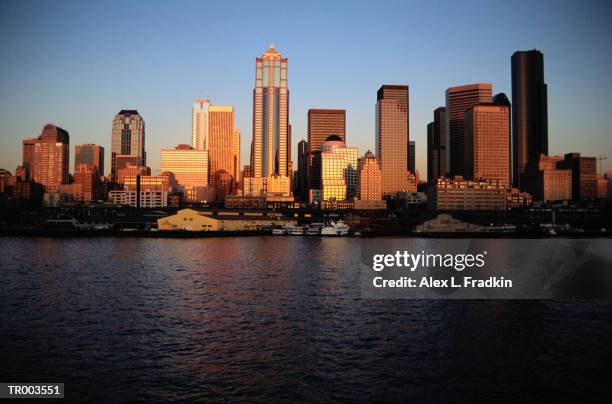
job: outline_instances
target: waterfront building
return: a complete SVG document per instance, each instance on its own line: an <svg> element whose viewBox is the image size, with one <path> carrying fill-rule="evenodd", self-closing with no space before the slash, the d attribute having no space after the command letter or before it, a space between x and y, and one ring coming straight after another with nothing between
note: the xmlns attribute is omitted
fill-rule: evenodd
<svg viewBox="0 0 612 404"><path fill-rule="evenodd" d="M111 162L111 175L113 179L116 179L118 169L116 163L116 157L120 155L136 157L136 165L142 166L146 166L145 137L145 123L142 117L137 110L122 110L113 118L112 129Z"/></svg>
<svg viewBox="0 0 612 404"><path fill-rule="evenodd" d="M35 141L26 143L29 150L26 153L32 153L29 164L31 168L31 178L36 182L42 184L44 188L44 192L56 192L61 184L67 184L69 181L69 135L67 131L61 128L51 124L46 124L43 128L41 134ZM24 166L28 162L24 161Z"/></svg>
<svg viewBox="0 0 612 404"><path fill-rule="evenodd" d="M244 196L230 195L225 198L225 205L224 205L226 209L265 209L266 205L266 198L262 196Z"/></svg>
<svg viewBox="0 0 612 404"><path fill-rule="evenodd" d="M563 160L558 161L556 165L558 169L567 169L571 170L572 186L572 200L588 200L597 198L597 174L596 167L597 161L595 157L581 157L580 153L566 153Z"/></svg>
<svg viewBox="0 0 612 404"><path fill-rule="evenodd" d="M100 200L100 177L97 166L85 163L81 163L76 168L74 174L74 183L79 187L74 194L74 200L89 202Z"/></svg>
<svg viewBox="0 0 612 404"><path fill-rule="evenodd" d="M521 192L518 188L512 188L507 194L507 209L525 208L531 206L533 202L533 199L530 193L525 192Z"/></svg>
<svg viewBox="0 0 612 404"><path fill-rule="evenodd" d="M434 186L430 186L427 197L427 201L430 209L439 210L506 210L507 202L506 188L500 180L477 180L479 181L466 180L460 176L456 176L453 178L439 178Z"/></svg>
<svg viewBox="0 0 612 404"><path fill-rule="evenodd" d="M338 136L342 141L346 142L346 111L342 109L309 109L308 114L308 140L307 145L308 161L307 165L308 175L308 188L321 189L320 178L321 180L321 166L313 161L314 156L320 152L323 145L327 138L332 135Z"/></svg>
<svg viewBox="0 0 612 404"><path fill-rule="evenodd" d="M91 165L95 167L97 171L100 176L104 176L104 147L94 144L82 144L75 146L75 156L74 167L76 171L80 164L84 164Z"/></svg>
<svg viewBox="0 0 612 404"><path fill-rule="evenodd" d="M108 197L110 202L117 205L128 206L139 208L160 208L167 207L168 193L163 191L143 191L111 190Z"/></svg>
<svg viewBox="0 0 612 404"><path fill-rule="evenodd" d="M541 154L548 155L548 128L547 105L547 86L544 80L544 65L543 54L536 49L528 51L518 51L513 54L511 59L512 83L512 114L513 184L521 189L525 188L526 184L522 184L521 176L524 175L528 166L536 167Z"/></svg>
<svg viewBox="0 0 612 404"><path fill-rule="evenodd" d="M464 159L465 179L492 179L499 180L506 188L510 188L510 104L505 94L497 94L494 103L479 103L466 110L464 116L464 142L465 152Z"/></svg>
<svg viewBox="0 0 612 404"><path fill-rule="evenodd" d="M208 191L204 192L203 189L208 187L209 183L208 166L208 150L198 150L193 148L188 145L179 145L173 149L162 149L161 154L161 171L166 172L172 172L180 186L184 188L184 196L186 201L193 202L211 199ZM207 198L202 198L202 192L206 194Z"/></svg>
<svg viewBox="0 0 612 404"><path fill-rule="evenodd" d="M281 55L272 44L260 57L256 58L255 87L253 91L253 141L251 153L252 178L265 178L274 176L289 177L290 146L289 141L289 90L287 84L287 68L288 60ZM290 188L286 191L290 193Z"/></svg>
<svg viewBox="0 0 612 404"><path fill-rule="evenodd" d="M528 167L522 177L523 187L533 196L533 200L543 202L568 200L572 198L572 171L569 169L563 169L559 168L558 163L564 160L562 156L547 156L542 154L536 163L532 162L533 167Z"/></svg>
<svg viewBox="0 0 612 404"><path fill-rule="evenodd" d="M396 192L408 190L407 175L409 163L408 158L409 130L409 87L405 85L382 85L377 93L375 141L376 145L376 155L379 160L381 168L382 188L383 195L389 195Z"/></svg>
<svg viewBox="0 0 612 404"><path fill-rule="evenodd" d="M426 221L421 224L416 226L416 232L419 233L475 233L487 231L484 227L470 223L461 221L452 217L450 214L438 214L436 218Z"/></svg>
<svg viewBox="0 0 612 404"><path fill-rule="evenodd" d="M446 121L445 125L446 135L447 165L447 172L452 176L466 176L464 159L465 149L464 114L466 110L480 103L490 103L492 100L492 85L487 83L478 83L473 84L451 87L446 90Z"/></svg>
<svg viewBox="0 0 612 404"><path fill-rule="evenodd" d="M290 191L291 187L290 178L287 176L274 175L267 177L244 177L243 196L269 196L273 195L278 196L286 196L290 197L291 193Z"/></svg>
<svg viewBox="0 0 612 404"><path fill-rule="evenodd" d="M322 145L321 154L321 183L324 201L335 200L351 200L355 197L357 188L357 148L353 147L347 147L345 143L339 136L330 135Z"/></svg>
<svg viewBox="0 0 612 404"><path fill-rule="evenodd" d="M235 212L223 212L219 215L212 211L202 211L191 209L181 209L176 214L164 218L158 219L158 229L161 231L222 231L226 232L237 231L259 231L272 226L295 225L295 220L286 218L279 214L264 212Z"/></svg>

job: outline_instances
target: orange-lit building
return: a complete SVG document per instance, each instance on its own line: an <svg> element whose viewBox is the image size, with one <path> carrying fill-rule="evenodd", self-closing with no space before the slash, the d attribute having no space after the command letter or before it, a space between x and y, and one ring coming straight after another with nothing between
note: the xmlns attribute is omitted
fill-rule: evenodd
<svg viewBox="0 0 612 404"><path fill-rule="evenodd" d="M572 182L572 199L577 200L588 200L597 198L597 172L596 166L597 162L595 157L583 157L578 153L565 153L563 160L557 162L557 168L562 169L567 169L571 170Z"/></svg>
<svg viewBox="0 0 612 404"><path fill-rule="evenodd" d="M352 200L356 194L357 182L357 148L353 147L347 147L344 141L338 135L330 135L323 144L321 150L321 182L322 196L324 201L337 200L337 201L348 200Z"/></svg>
<svg viewBox="0 0 612 404"><path fill-rule="evenodd" d="M45 192L56 192L61 184L68 184L69 174L68 170L69 160L69 135L67 131L52 124L47 124L43 127L41 135L33 143L31 162L31 177L34 181L43 185ZM30 144L28 141L28 149Z"/></svg>
<svg viewBox="0 0 612 404"><path fill-rule="evenodd" d="M464 158L465 152L464 112L475 105L481 103L490 103L492 100L492 85L485 83L472 84L453 87L446 89L446 128L447 171L453 176L457 175L464 176L465 174Z"/></svg>
<svg viewBox="0 0 612 404"><path fill-rule="evenodd" d="M537 167L527 167L523 176L524 177L522 182L535 201L555 201L568 200L572 198L572 173L570 169L558 169L558 163L564 160L562 156L549 156L541 155L537 163Z"/></svg>
<svg viewBox="0 0 612 404"><path fill-rule="evenodd" d="M430 187L427 200L430 209L441 210L505 210L507 205L507 191L505 186L498 180L482 180L476 181L466 180L459 176L452 178L439 178L434 186Z"/></svg>
<svg viewBox="0 0 612 404"><path fill-rule="evenodd" d="M146 166L145 137L145 124L144 120L137 110L122 110L114 116L112 127L111 162L111 175L115 181L118 169L116 162L116 157L121 155L124 156L132 156L136 158L134 165L142 166Z"/></svg>
<svg viewBox="0 0 612 404"><path fill-rule="evenodd" d="M22 165L25 171L25 176L24 180L30 179L32 174L32 167L34 152L34 144L39 140L36 138L27 139L23 140L23 152Z"/></svg>
<svg viewBox="0 0 612 404"><path fill-rule="evenodd" d="M358 164L358 187L357 196L359 200L382 200L382 184L380 164L374 154L369 149L364 156L365 157L360 158Z"/></svg>
<svg viewBox="0 0 612 404"><path fill-rule="evenodd" d="M126 177L139 175L144 176L150 175L151 171L149 167L134 165L128 164L127 166L118 170L116 174L117 178L116 177L116 182L123 185Z"/></svg>
<svg viewBox="0 0 612 404"><path fill-rule="evenodd" d="M163 149L161 153L161 171L173 173L179 185L184 188L185 194L185 199L190 202L194 202L200 200L198 196L198 189L203 188L207 188L209 183L208 172L209 163L207 150L197 150L187 145L179 145L173 149Z"/></svg>
<svg viewBox="0 0 612 404"><path fill-rule="evenodd" d="M310 109L308 112L308 135L307 145L308 165L307 172L309 189L321 189L320 179L321 177L320 164L313 164L313 157L315 152L320 152L323 144L329 136L334 135L338 136L342 141L346 142L346 114L345 110L339 109Z"/></svg>
<svg viewBox="0 0 612 404"><path fill-rule="evenodd" d="M205 150L208 148L209 120L209 115L208 111L210 106L210 101L207 99L196 99L192 108L192 141L191 146L197 150Z"/></svg>
<svg viewBox="0 0 612 404"><path fill-rule="evenodd" d="M104 176L104 147L94 144L83 144L75 146L75 159L74 163L75 171L77 170L80 164L87 164L96 167L99 176Z"/></svg>
<svg viewBox="0 0 612 404"><path fill-rule="evenodd" d="M98 200L100 196L100 176L97 167L93 165L81 163L76 168L74 174L74 183L78 185L79 189L74 196L76 200L89 202Z"/></svg>
<svg viewBox="0 0 612 404"><path fill-rule="evenodd" d="M208 108L209 116L208 148L209 170L209 182L212 183L212 178L219 172L234 173L234 149L233 145L234 137L234 111L232 106L211 106Z"/></svg>
<svg viewBox="0 0 612 404"><path fill-rule="evenodd" d="M232 146L233 152L233 166L232 175L234 180L236 184L237 189L241 183L241 158L240 160L241 146L240 144L241 140L241 135L239 129L234 129Z"/></svg>
<svg viewBox="0 0 612 404"><path fill-rule="evenodd" d="M505 95L501 98L498 94L496 103L479 103L470 108L465 112L464 125L465 136L464 141L465 153L464 157L465 177L469 179L488 179L499 180L506 188L510 187L511 178L510 167L510 104Z"/></svg>
<svg viewBox="0 0 612 404"><path fill-rule="evenodd" d="M376 116L376 154L379 159L381 168L382 188L383 195L389 195L408 190L407 176L408 170L409 122L409 88L405 85L382 85L377 93Z"/></svg>

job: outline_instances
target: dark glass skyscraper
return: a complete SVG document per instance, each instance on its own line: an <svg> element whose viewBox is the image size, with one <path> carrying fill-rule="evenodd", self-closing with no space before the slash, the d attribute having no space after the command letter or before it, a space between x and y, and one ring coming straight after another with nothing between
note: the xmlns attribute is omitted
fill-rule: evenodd
<svg viewBox="0 0 612 404"><path fill-rule="evenodd" d="M308 190L307 189L308 179L307 174L308 144L305 140L301 140L298 144L298 159L297 182L297 195L301 200L307 199Z"/></svg>
<svg viewBox="0 0 612 404"><path fill-rule="evenodd" d="M445 128L446 124L446 107L439 107L434 110L434 121L427 125L427 158L428 170L427 179L428 183L433 184L441 176L445 176L447 172L446 136Z"/></svg>
<svg viewBox="0 0 612 404"><path fill-rule="evenodd" d="M411 173L415 173L416 169L415 166L416 150L415 141L409 141L408 144L408 169Z"/></svg>
<svg viewBox="0 0 612 404"><path fill-rule="evenodd" d="M513 54L511 59L512 77L512 117L513 177L513 184L521 189L525 188L521 181L521 177L531 162L537 162L541 154L548 155L547 93L547 86L544 80L544 69L543 54L536 49L528 51L518 51Z"/></svg>

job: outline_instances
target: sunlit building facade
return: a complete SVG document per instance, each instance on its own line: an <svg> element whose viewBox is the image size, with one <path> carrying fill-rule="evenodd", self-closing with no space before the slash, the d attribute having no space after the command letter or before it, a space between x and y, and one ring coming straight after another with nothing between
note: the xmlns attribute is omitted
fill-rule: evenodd
<svg viewBox="0 0 612 404"><path fill-rule="evenodd" d="M233 168L232 175L237 188L241 182L241 161L240 157L241 149L241 137L240 130L235 128L233 132L232 151L233 162L232 166Z"/></svg>
<svg viewBox="0 0 612 404"><path fill-rule="evenodd" d="M510 104L506 97L498 97L498 103L483 103L477 104L467 110L464 115L465 147L464 164L465 168L465 179L484 179L499 180L506 188L510 188Z"/></svg>
<svg viewBox="0 0 612 404"><path fill-rule="evenodd" d="M328 137L322 146L321 155L321 186L323 200L351 200L355 197L357 189L357 148L353 147L347 147L344 141L339 136L333 135Z"/></svg>
<svg viewBox="0 0 612 404"><path fill-rule="evenodd" d="M358 179L357 196L359 200L382 200L382 184L380 164L374 154L368 150L364 156L358 160Z"/></svg>
<svg viewBox="0 0 612 404"><path fill-rule="evenodd" d="M346 142L346 111L341 109L308 109L308 125L307 142L308 164L307 168L308 174L308 188L317 189L321 188L320 179L321 177L320 164L313 164L314 154L320 151L324 143L329 136L334 135L338 136L341 140Z"/></svg>
<svg viewBox="0 0 612 404"><path fill-rule="evenodd" d="M76 171L80 164L87 164L96 167L99 176L104 176L104 147L94 144L81 144L75 146L75 157L74 166Z"/></svg>
<svg viewBox="0 0 612 404"><path fill-rule="evenodd" d="M453 178L439 178L434 186L430 186L427 198L428 204L430 209L441 210L506 210L507 204L507 188L498 180L477 180L479 181L466 180L460 176L456 176Z"/></svg>
<svg viewBox="0 0 612 404"><path fill-rule="evenodd" d="M287 58L283 58L273 45L268 48L261 57L256 59L255 87L253 91L253 141L251 155L252 176L258 178L276 176L289 177L290 146L289 148L289 91L287 85Z"/></svg>
<svg viewBox="0 0 612 404"><path fill-rule="evenodd" d="M208 149L209 169L209 182L212 183L212 177L223 171L229 174L234 173L234 149L233 145L234 139L234 109L230 106L211 106L208 108L209 116Z"/></svg>
<svg viewBox="0 0 612 404"><path fill-rule="evenodd" d="M541 202L570 200L572 197L572 173L570 169L560 169L557 164L563 160L563 156L547 156L542 154L536 162L530 163L535 166L527 167L522 177L522 182L523 186L532 196L534 201L543 201Z"/></svg>
<svg viewBox="0 0 612 404"><path fill-rule="evenodd" d="M397 192L408 191L407 179L408 173L409 117L409 88L405 85L382 85L377 93L375 138L376 146L376 155L379 159L381 167L382 185L383 195L391 195Z"/></svg>
<svg viewBox="0 0 612 404"><path fill-rule="evenodd" d="M61 128L51 124L46 124L37 140L33 142L31 161L31 178L36 182L42 184L44 188L44 192L57 192L60 185L69 183L69 135L67 131Z"/></svg>
<svg viewBox="0 0 612 404"><path fill-rule="evenodd" d="M479 83L453 87L446 89L446 122L445 126L446 134L447 166L447 171L452 176L458 175L462 176L466 175L464 157L465 153L464 128L464 112L475 105L481 103L490 103L492 100L492 85L487 83Z"/></svg>
<svg viewBox="0 0 612 404"><path fill-rule="evenodd" d="M111 176L115 180L117 172L116 157L120 155L125 156L131 156L136 158L136 165L142 166L146 166L145 139L145 123L142 117L137 110L122 110L113 118L112 129L111 166Z"/></svg>
<svg viewBox="0 0 612 404"><path fill-rule="evenodd" d="M207 150L197 150L187 145L179 145L173 149L162 149L161 156L161 171L166 172L172 172L175 176L176 180L184 189L186 201L194 202L200 200L198 197L198 188L207 188L209 183L208 172L209 162Z"/></svg>
<svg viewBox="0 0 612 404"><path fill-rule="evenodd" d="M74 183L79 186L79 194L75 195L75 199L88 202L93 201L97 201L100 197L100 177L97 166L91 164L81 163L76 168L74 174Z"/></svg>
<svg viewBox="0 0 612 404"><path fill-rule="evenodd" d="M208 99L197 99L192 106L192 147L197 150L205 150L208 148L209 118L208 109L209 111L210 103Z"/></svg>

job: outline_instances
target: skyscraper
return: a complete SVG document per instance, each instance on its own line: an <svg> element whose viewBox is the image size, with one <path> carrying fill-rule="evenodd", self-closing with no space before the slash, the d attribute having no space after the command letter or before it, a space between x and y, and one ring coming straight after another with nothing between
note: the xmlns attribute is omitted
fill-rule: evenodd
<svg viewBox="0 0 612 404"><path fill-rule="evenodd" d="M302 200L307 199L308 191L307 192L308 176L307 170L308 160L308 144L305 140L301 140L298 144L298 149L297 154L298 159L297 182L297 191L298 197Z"/></svg>
<svg viewBox="0 0 612 404"><path fill-rule="evenodd" d="M434 122L427 123L427 181L431 186L439 176L439 151L438 147L434 133Z"/></svg>
<svg viewBox="0 0 612 404"><path fill-rule="evenodd" d="M589 200L597 198L597 171L596 166L597 162L595 157L581 157L580 153L566 153L563 160L557 162L557 168L571 170L571 177L572 185L571 187L572 199L577 200Z"/></svg>
<svg viewBox="0 0 612 404"><path fill-rule="evenodd" d="M346 142L346 114L345 110L339 109L310 109L308 112L308 163L307 167L308 185L308 189L321 189L320 179L321 177L320 164L314 164L315 154L320 152L323 144L329 136L334 135L338 136L342 141Z"/></svg>
<svg viewBox="0 0 612 404"><path fill-rule="evenodd" d="M209 125L207 146L209 166L209 184L213 183L212 178L219 175L222 172L232 175L234 171L234 148L233 144L235 135L234 130L234 111L232 106L214 106L210 105L208 109L208 117Z"/></svg>
<svg viewBox="0 0 612 404"><path fill-rule="evenodd" d="M536 166L541 154L548 155L547 91L547 86L544 80L544 67L543 54L536 49L528 51L518 51L513 54L511 59L512 77L512 116L513 184L522 189L526 188L521 182L521 176L525 173L528 166Z"/></svg>
<svg viewBox="0 0 612 404"><path fill-rule="evenodd" d="M208 148L209 116L208 112L210 105L209 99L199 99L194 102L192 109L192 147L197 150L205 150Z"/></svg>
<svg viewBox="0 0 612 404"><path fill-rule="evenodd" d="M465 148L464 163L466 179L477 180L497 180L506 188L510 188L510 103L504 94L497 94L493 103L478 103L467 110L464 115L464 130L465 134L464 143Z"/></svg>
<svg viewBox="0 0 612 404"><path fill-rule="evenodd" d="M25 175L25 179L31 179L32 172L31 174L34 151L34 145L38 139L36 138L29 139L24 139L22 145L23 143L23 153L22 166L24 167Z"/></svg>
<svg viewBox="0 0 612 404"><path fill-rule="evenodd" d="M76 172L80 164L86 164L90 165L95 166L97 171L98 175L103 176L104 174L104 149L102 146L94 144L83 144L75 146L75 163L74 161L75 172Z"/></svg>
<svg viewBox="0 0 612 404"><path fill-rule="evenodd" d="M399 192L408 191L408 163L409 121L409 87L405 85L382 85L377 93L376 116L376 154L380 160L382 181L382 195L389 195Z"/></svg>
<svg viewBox="0 0 612 404"><path fill-rule="evenodd" d="M464 112L471 107L479 103L490 103L492 100L492 85L485 83L479 83L453 87L446 89L446 126L447 169L451 176L461 175L465 175L464 158Z"/></svg>
<svg viewBox="0 0 612 404"><path fill-rule="evenodd" d="M74 176L74 180L77 190L75 197L75 199L83 201L97 201L100 196L100 174L96 165L85 163L80 163L75 167Z"/></svg>
<svg viewBox="0 0 612 404"><path fill-rule="evenodd" d="M137 165L146 166L145 139L145 123L143 119L139 114L137 110L122 110L113 118L112 133L111 162L111 174L114 180L116 173L116 157L120 155L127 156L135 156L138 160Z"/></svg>
<svg viewBox="0 0 612 404"><path fill-rule="evenodd" d="M287 85L287 58L282 58L272 43L261 57L256 59L255 87L253 91L253 145L251 166L253 171L253 177L268 177L276 175L288 177L288 167L289 163L287 153L289 149L288 140L289 132L289 91Z"/></svg>
<svg viewBox="0 0 612 404"><path fill-rule="evenodd" d="M446 121L446 107L439 107L434 110L434 121L427 125L427 168L428 172L427 176L427 180L430 185L435 184L438 178L447 174L446 132L445 133Z"/></svg>
<svg viewBox="0 0 612 404"><path fill-rule="evenodd" d="M409 141L408 146L408 169L411 173L415 173L416 171L415 165L416 151L415 141Z"/></svg>
<svg viewBox="0 0 612 404"><path fill-rule="evenodd" d="M241 162L240 158L241 146L240 144L241 140L240 129L234 129L233 136L232 146L233 152L233 170L232 175L236 184L241 184Z"/></svg>
<svg viewBox="0 0 612 404"><path fill-rule="evenodd" d="M68 184L69 174L69 135L67 131L61 128L51 124L46 124L43 128L41 134L33 144L31 167L31 178L36 182L42 184L44 188L44 192L56 192L61 184Z"/></svg>

